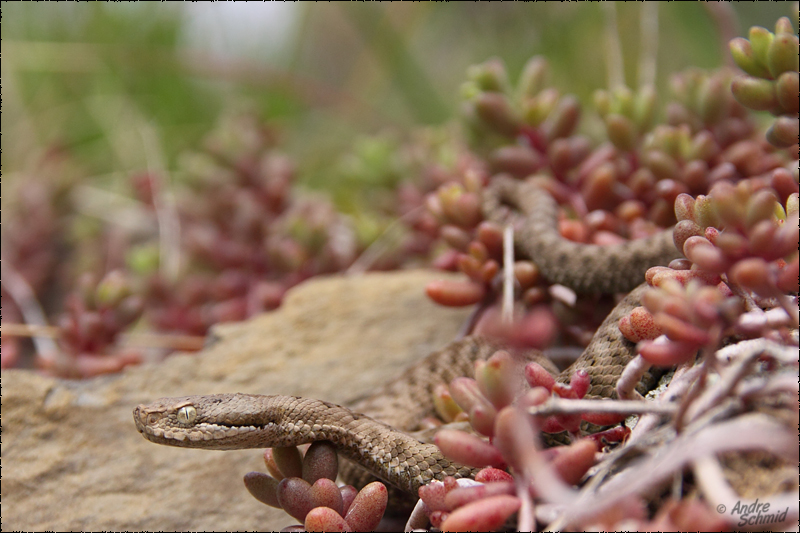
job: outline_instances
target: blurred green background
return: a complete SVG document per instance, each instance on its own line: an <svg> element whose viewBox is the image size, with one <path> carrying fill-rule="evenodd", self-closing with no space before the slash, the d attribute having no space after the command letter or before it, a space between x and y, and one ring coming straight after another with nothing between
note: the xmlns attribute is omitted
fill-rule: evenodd
<svg viewBox="0 0 800 533"><path fill-rule="evenodd" d="M443 123L458 115L458 89L467 67L496 55L504 60L513 80L529 57L540 53L550 61L552 84L588 103L593 90L606 86L605 15L600 4L568 3L245 3L241 4L47 3L2 2L2 172L7 181L31 172L47 150L63 150L80 166L80 181L114 190L127 173L144 169L155 160L169 170L183 151L196 147L224 113L253 112L280 130L283 149L298 162L300 181L317 188L337 188L330 176L330 166L368 134ZM658 87L665 90L669 75L688 66L714 67L725 61L718 26L703 3L666 3L659 6ZM636 86L641 3L619 3L616 7L627 82ZM738 36L755 24L771 28L777 18L788 13L787 3L733 3L738 22L734 30Z"/></svg>

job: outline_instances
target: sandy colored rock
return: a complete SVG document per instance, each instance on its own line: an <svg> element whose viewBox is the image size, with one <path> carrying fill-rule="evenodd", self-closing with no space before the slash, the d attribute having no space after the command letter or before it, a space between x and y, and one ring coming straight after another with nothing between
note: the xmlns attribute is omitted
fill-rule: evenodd
<svg viewBox="0 0 800 533"><path fill-rule="evenodd" d="M434 305L424 296L423 287L430 280L444 277L441 273L412 271L349 277L316 278L293 289L280 309L242 323L219 326L211 334L208 347L201 354L175 355L162 362L128 369L122 374L83 381L69 381L47 378L26 370L2 371L3 530L275 530L296 522L288 515L259 503L246 492L241 477L250 470L265 470L259 450L216 452L165 447L149 443L137 433L132 417L132 407L159 397L226 392L304 395L341 403L365 394L412 362L452 340L469 311L447 309Z"/></svg>

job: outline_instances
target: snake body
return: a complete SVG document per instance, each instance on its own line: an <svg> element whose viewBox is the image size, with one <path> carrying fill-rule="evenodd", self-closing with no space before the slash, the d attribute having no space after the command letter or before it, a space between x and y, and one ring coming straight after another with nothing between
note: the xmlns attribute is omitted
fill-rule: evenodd
<svg viewBox="0 0 800 533"><path fill-rule="evenodd" d="M644 281L644 274L650 267L667 264L680 256L674 245L672 229L664 230L648 238L633 240L611 246L575 243L566 239L558 232L558 205L549 193L541 187L529 182L523 182L504 176L496 176L484 194L483 211L487 219L500 223L517 221L515 245L534 262L547 280L570 287L577 293L617 293L631 291ZM521 211L526 217L515 217L515 211Z"/></svg>
<svg viewBox="0 0 800 533"><path fill-rule="evenodd" d="M475 469L455 463L443 457L435 445L422 443L405 432L413 431L419 420L433 413L433 387L459 376L472 376L475 361L487 358L499 347L491 341L477 337L466 337L449 345L412 366L406 373L350 409L323 401L296 397L229 394L160 399L150 404L137 406L133 416L138 429L149 441L168 445L219 450L299 445L319 440L330 440L342 455L377 477L414 496L421 485L446 476L467 477L474 475ZM619 319L636 306L647 284L641 284L646 268L665 264L679 255L672 243L672 231L668 230L649 238L612 246L578 244L563 239L557 229L558 206L550 194L532 183L497 177L485 191L483 208L486 219L508 223L514 211L521 211L525 223L518 228L515 244L522 254L534 261L548 281L566 285L578 292L630 292L606 318L579 359L556 377L559 382L567 382L574 371L582 369L589 373L591 384L587 397L615 397L614 386L626 364L634 355L633 344L622 337L617 326ZM649 388L655 376L646 374L639 385L640 391ZM540 354L528 354L531 358L548 367Z"/></svg>
<svg viewBox="0 0 800 533"><path fill-rule="evenodd" d="M423 484L446 476L471 477L478 470L447 460L435 445L422 443L409 435L381 422L341 406L314 399L277 395L219 394L215 395L163 399L134 409L134 417L138 428L147 439L160 444L221 450L293 446L323 440L330 441L342 456L350 459L392 485L414 495Z"/></svg>

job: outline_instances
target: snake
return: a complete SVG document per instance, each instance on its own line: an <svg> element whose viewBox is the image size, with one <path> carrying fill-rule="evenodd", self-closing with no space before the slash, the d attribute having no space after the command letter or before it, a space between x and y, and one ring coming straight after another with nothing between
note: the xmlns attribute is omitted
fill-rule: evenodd
<svg viewBox="0 0 800 533"><path fill-rule="evenodd" d="M457 478L472 477L480 470L448 460L434 444L423 442L411 434L423 418L434 414L433 387L459 376L473 376L475 361L488 359L500 346L493 340L478 336L468 336L451 343L412 365L402 376L379 388L369 397L346 407L315 399L281 395L223 394L164 398L135 407L133 414L138 431L150 442L173 446L218 450L296 446L322 440L332 442L339 454L370 475L414 496L422 485L451 476ZM548 191L532 181L496 176L484 190L482 208L486 219L501 224L513 224L516 229L514 243L521 255L531 259L548 281L568 286L577 293L628 293L604 320L579 358L561 373L538 352L526 355L554 373L558 382L567 383L575 370L585 370L591 379L587 398L615 398L615 385L626 364L635 356L635 344L622 337L617 321L637 306L647 284L642 282L646 268L666 264L679 257L669 228L650 237L607 246L571 242L560 235L558 228L559 205ZM637 387L640 392L651 388L656 375L647 372ZM354 478L360 474L351 470L347 477Z"/></svg>

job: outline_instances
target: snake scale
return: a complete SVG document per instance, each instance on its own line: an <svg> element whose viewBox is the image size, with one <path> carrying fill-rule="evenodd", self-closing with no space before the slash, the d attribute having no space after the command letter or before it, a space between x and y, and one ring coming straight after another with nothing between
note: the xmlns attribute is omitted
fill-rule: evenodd
<svg viewBox="0 0 800 533"><path fill-rule="evenodd" d="M435 445L421 442L409 434L421 419L433 413L432 391L437 383L447 383L457 376L472 376L475 361L488 358L498 347L491 341L478 337L466 337L423 359L370 397L347 408L318 400L297 397L226 394L161 399L135 408L134 419L140 433L151 442L176 446L220 450L298 445L320 440L330 440L342 456L351 460L373 475L414 496L421 485L446 476L467 477L474 475L476 469L454 463L443 457ZM558 205L548 192L533 183L498 176L485 191L483 207L485 218L500 223L513 223L516 228L515 245L521 255L534 261L546 279L569 287L579 293L598 292L603 293L631 291L606 318L579 359L556 377L561 382L566 382L575 370L585 369L592 379L588 397L613 397L615 384L626 364L633 356L633 344L623 338L617 327L618 320L636 306L646 286L641 284L647 267L666 264L678 255L669 229L650 237L612 246L579 244L563 239L558 230ZM639 387L647 387L652 376L646 375ZM541 355L533 354L533 358L541 362Z"/></svg>

